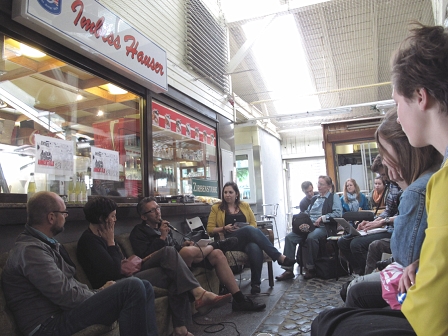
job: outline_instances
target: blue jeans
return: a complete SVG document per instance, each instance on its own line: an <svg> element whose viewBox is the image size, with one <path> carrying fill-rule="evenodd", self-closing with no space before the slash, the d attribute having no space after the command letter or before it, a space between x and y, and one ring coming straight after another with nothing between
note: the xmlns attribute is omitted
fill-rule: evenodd
<svg viewBox="0 0 448 336"><path fill-rule="evenodd" d="M378 233L362 236L358 236L354 237L344 236L338 240L338 244L339 248L343 255L348 261L353 269L354 273L361 275L364 275L365 270L366 266L367 256L369 246L373 241L385 238L390 238L393 233L387 232Z"/></svg>
<svg viewBox="0 0 448 336"><path fill-rule="evenodd" d="M64 311L57 315L55 315L45 321L33 336L53 335L54 336L69 336L94 324L111 325L114 321L118 320L121 335L145 336L154 336L158 335L155 314L154 300L155 296L152 286L148 281L139 279L135 277L120 280L111 286L97 293L80 304L76 308Z"/></svg>
<svg viewBox="0 0 448 336"><path fill-rule="evenodd" d="M232 233L225 234L226 237L238 237L238 243L235 249L236 250L245 252L248 256L251 270L251 285L261 285L261 276L263 260L263 250L272 260L276 261L282 254L275 248L262 231L251 226L245 226Z"/></svg>
<svg viewBox="0 0 448 336"><path fill-rule="evenodd" d="M324 226L320 227L316 227L311 233L309 233L306 239L307 249L307 259L306 267L309 269L314 269L314 263L317 258L319 250L319 239L327 236L326 230ZM290 232L285 238L284 255L291 259L295 259L296 249L297 244L303 243L303 237L300 236L293 232ZM284 269L292 271L293 267L282 266Z"/></svg>

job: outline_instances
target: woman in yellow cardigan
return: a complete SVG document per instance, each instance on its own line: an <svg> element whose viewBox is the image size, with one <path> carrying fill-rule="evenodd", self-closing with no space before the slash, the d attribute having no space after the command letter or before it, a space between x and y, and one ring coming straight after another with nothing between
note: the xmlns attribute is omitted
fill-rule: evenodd
<svg viewBox="0 0 448 336"><path fill-rule="evenodd" d="M257 229L255 217L248 203L244 202L240 200L240 193L237 184L233 182L228 182L223 186L222 197L222 202L213 205L209 217L207 227L208 233L212 235L220 233L224 233L225 237L238 237L238 243L235 250L242 251L248 254L251 267L251 293L254 294L260 293L261 275L263 260L263 250L273 260L278 262L281 265L290 266L294 265L295 261L288 258L277 250L261 231ZM239 222L249 223L249 225L241 227L233 224Z"/></svg>

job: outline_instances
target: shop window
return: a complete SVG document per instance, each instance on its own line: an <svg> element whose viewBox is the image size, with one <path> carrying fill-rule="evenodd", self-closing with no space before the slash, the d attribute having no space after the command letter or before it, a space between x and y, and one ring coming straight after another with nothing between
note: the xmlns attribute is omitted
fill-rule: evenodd
<svg viewBox="0 0 448 336"><path fill-rule="evenodd" d="M117 85L50 56L38 52L9 37L0 35L2 46L2 63L0 81L0 186L4 193L26 193L30 174L34 173L38 191L43 190L53 191L61 195L66 195L70 202L85 202L89 194L95 194L130 197L142 196L140 121L141 97L125 90ZM40 167L45 163L48 167Z"/></svg>
<svg viewBox="0 0 448 336"><path fill-rule="evenodd" d="M208 184L216 189L218 176L217 169L216 130L175 110L157 102L152 103L152 114L154 181L154 195L161 196L185 194L195 194L193 180L209 180ZM216 191L213 196L217 196Z"/></svg>

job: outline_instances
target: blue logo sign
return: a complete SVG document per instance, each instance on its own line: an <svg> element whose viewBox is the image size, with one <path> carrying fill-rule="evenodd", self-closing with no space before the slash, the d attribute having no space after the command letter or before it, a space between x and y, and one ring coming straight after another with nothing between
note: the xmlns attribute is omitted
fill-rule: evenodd
<svg viewBox="0 0 448 336"><path fill-rule="evenodd" d="M52 14L57 15L59 15L61 12L61 8L62 0L37 0L40 5L47 11Z"/></svg>

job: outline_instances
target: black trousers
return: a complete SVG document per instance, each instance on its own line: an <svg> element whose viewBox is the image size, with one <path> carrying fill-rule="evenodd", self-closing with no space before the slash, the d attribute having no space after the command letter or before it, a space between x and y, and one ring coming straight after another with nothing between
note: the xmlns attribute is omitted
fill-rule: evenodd
<svg viewBox="0 0 448 336"><path fill-rule="evenodd" d="M311 336L345 336L349 335L366 336L398 336L416 335L411 326L406 319L404 315L400 311L389 309L367 309L345 308L335 308L320 313L313 322L311 328Z"/></svg>

